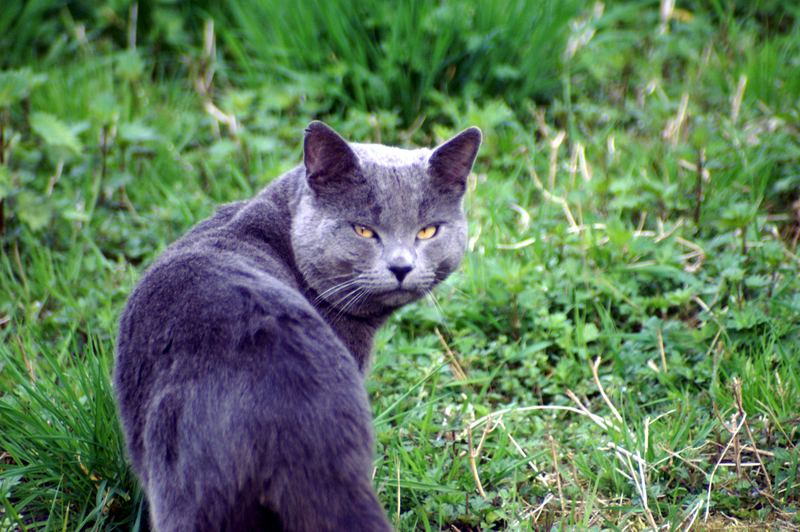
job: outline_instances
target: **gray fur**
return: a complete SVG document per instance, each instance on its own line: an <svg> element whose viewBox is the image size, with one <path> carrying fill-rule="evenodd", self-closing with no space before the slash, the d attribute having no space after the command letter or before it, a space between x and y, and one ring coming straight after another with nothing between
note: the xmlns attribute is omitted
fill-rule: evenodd
<svg viewBox="0 0 800 532"><path fill-rule="evenodd" d="M325 124L313 122L305 132L304 164L293 169L250 200L226 205L167 249L143 277L131 295L120 322L114 383L131 463L148 497L153 525L159 531L208 530L391 530L371 486L373 442L370 411L363 383L375 332L395 309L423 296L458 266L465 248L466 224L461 206L466 179L480 144L480 131L472 127L437 149L404 150L378 145L348 144ZM433 223L440 228L431 240L416 240L417 231ZM379 238L365 238L355 233L353 223L373 229Z"/></svg>

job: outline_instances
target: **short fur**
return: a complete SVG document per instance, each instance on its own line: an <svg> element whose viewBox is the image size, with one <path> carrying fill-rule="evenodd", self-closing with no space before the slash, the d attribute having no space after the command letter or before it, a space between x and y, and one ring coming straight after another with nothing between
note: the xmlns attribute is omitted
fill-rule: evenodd
<svg viewBox="0 0 800 532"><path fill-rule="evenodd" d="M481 141L480 130L472 127L435 150L405 150L378 145L349 144L325 124L313 121L305 132L304 164L292 169L250 200L226 205L167 249L143 277L131 295L120 322L114 384L131 462L148 498L152 523L158 531L220 530L359 531L391 530L371 486L373 447L370 410L363 383L375 332L395 309L426 294L458 266L465 248L466 224L461 205L467 177ZM426 241L415 238L420 228L438 226L435 236ZM354 226L368 227L376 234L372 239L357 235Z"/></svg>

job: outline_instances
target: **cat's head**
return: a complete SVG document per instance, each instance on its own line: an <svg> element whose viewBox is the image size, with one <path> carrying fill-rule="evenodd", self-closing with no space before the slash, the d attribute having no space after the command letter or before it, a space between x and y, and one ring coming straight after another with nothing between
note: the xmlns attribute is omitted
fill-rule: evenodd
<svg viewBox="0 0 800 532"><path fill-rule="evenodd" d="M467 179L481 142L481 131L476 127L469 128L434 149L408 150L380 145L349 144L328 126L320 122L312 122L306 130L304 145L305 182L292 219L292 243L296 262L306 281L319 297L343 312L359 316L382 315L423 296L456 269L463 257L467 238L467 227L462 205Z"/></svg>

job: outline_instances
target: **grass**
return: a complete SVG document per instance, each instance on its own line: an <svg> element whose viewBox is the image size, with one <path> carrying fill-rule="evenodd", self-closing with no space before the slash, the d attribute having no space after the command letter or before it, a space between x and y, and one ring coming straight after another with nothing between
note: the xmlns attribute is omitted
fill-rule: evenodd
<svg viewBox="0 0 800 532"><path fill-rule="evenodd" d="M398 530L479 529L641 529L800 528L800 337L799 223L800 157L800 10L777 2L686 2L664 17L657 2L633 0L606 5L556 4L512 3L514 18L499 8L480 17L468 2L440 12L433 2L389 12L388 4L371 2L370 17L304 9L293 12L298 24L329 31L312 48L286 25L259 24L273 7L243 0L204 5L36 2L0 14L0 42L10 42L0 77L0 198L3 204L0 264L0 529L146 529L143 497L126 465L109 383L118 315L139 274L168 245L222 202L247 197L300 160L300 132L311 118L324 118L352 139L427 146L472 123L483 128L485 139L467 199L471 243L462 270L437 290L437 298L401 310L377 337L375 363L368 380L377 436L374 486ZM414 21L455 16L442 28ZM413 62L415 75L402 77L405 59Z"/></svg>

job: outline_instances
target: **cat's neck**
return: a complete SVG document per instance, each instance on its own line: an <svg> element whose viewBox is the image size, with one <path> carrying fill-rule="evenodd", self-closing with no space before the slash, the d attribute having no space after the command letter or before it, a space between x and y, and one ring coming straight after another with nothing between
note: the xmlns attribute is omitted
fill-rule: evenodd
<svg viewBox="0 0 800 532"><path fill-rule="evenodd" d="M369 369L374 338L377 331L386 321L391 313L376 316L364 317L343 313L338 309L328 304L323 300L315 305L319 313L331 327L352 354L362 373L366 373ZM318 301L317 293L306 286L304 295L309 302Z"/></svg>

